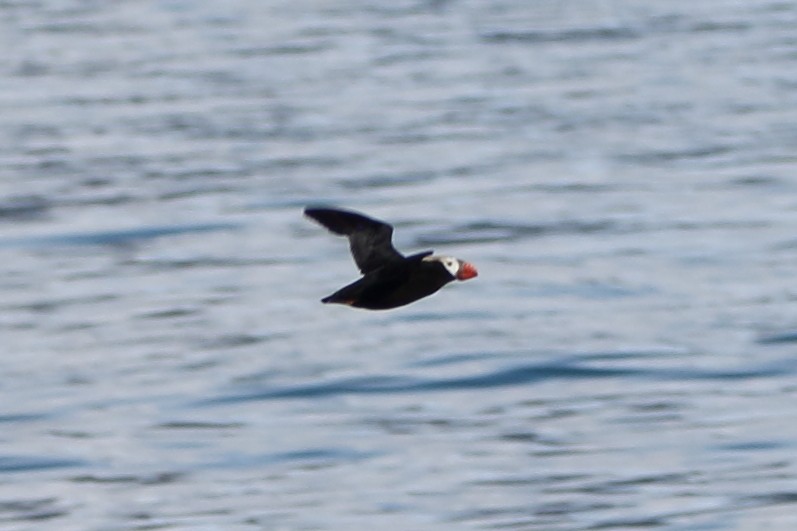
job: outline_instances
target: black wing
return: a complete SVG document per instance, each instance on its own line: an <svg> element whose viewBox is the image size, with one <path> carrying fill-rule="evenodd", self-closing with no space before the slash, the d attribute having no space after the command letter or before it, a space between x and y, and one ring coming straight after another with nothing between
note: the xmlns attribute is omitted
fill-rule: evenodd
<svg viewBox="0 0 797 531"><path fill-rule="evenodd" d="M386 223L376 220L355 212L326 208L313 208L307 207L304 213L334 233L348 237L353 258L360 271L365 274L377 269L391 262L395 262L404 258L392 245L392 239L393 227Z"/></svg>

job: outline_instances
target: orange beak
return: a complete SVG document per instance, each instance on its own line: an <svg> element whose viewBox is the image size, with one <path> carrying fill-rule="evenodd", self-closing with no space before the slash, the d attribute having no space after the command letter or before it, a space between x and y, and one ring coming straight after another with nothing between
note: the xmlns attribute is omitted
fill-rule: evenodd
<svg viewBox="0 0 797 531"><path fill-rule="evenodd" d="M463 262L458 271L456 276L457 280L464 281L478 276L478 272L476 268L471 264L467 262Z"/></svg>

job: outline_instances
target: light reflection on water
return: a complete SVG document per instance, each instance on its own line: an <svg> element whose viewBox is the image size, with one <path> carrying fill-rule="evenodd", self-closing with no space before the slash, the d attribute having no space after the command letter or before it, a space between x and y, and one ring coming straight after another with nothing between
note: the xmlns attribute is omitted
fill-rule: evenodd
<svg viewBox="0 0 797 531"><path fill-rule="evenodd" d="M0 319L4 362L0 385L0 527L12 529L525 529L791 529L795 528L795 309L794 94L796 6L788 2L636 5L628 2L344 2L335 4L233 2L88 5L8 4L0 15L5 53L0 88ZM319 298L357 276L344 243L302 219L302 206L321 202L356 208L395 223L397 247L408 252L433 248L477 263L481 277L394 312L372 313L318 304Z"/></svg>

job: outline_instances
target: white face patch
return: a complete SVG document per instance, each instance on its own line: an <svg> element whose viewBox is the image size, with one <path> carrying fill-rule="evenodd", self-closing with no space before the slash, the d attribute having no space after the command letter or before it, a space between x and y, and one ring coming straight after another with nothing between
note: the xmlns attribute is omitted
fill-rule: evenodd
<svg viewBox="0 0 797 531"><path fill-rule="evenodd" d="M431 262L432 261L438 261L449 271L452 276L456 278L458 272L460 268L460 262L457 258L445 256L430 256L423 258L423 261Z"/></svg>

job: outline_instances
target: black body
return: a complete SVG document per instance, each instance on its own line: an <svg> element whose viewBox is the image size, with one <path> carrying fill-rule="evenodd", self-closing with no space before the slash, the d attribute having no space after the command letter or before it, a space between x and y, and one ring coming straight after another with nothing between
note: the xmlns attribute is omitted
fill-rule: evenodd
<svg viewBox="0 0 797 531"><path fill-rule="evenodd" d="M354 212L327 208L306 208L305 214L336 234L348 236L352 255L356 264L364 276L323 299L323 303L339 303L361 308L376 310L390 309L408 304L434 293L456 278L438 261L423 261L433 251L428 251L406 257L397 251L392 244L393 226Z"/></svg>

